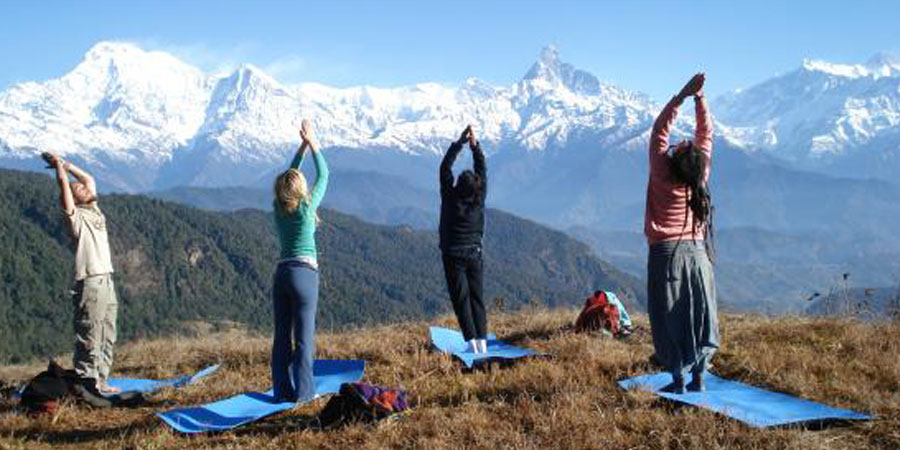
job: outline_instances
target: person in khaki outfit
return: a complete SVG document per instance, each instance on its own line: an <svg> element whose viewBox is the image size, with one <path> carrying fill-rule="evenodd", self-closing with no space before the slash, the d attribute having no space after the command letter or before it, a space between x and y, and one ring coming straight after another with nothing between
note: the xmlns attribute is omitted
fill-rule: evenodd
<svg viewBox="0 0 900 450"><path fill-rule="evenodd" d="M116 339L116 326L118 303L112 278L113 271L108 240L106 218L98 206L96 187L93 177L83 170L55 155L49 154L47 160L55 168L60 189L60 200L74 242L75 262L75 282L73 292L75 341L73 363L75 371L89 392L104 394L116 394L119 390L106 384L113 361L113 352ZM72 183L69 179L70 173L78 180Z"/></svg>

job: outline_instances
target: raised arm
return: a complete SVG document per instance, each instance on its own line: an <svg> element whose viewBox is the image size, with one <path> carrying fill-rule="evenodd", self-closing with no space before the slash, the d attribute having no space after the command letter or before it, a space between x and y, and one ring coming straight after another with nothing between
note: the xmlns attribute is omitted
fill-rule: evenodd
<svg viewBox="0 0 900 450"><path fill-rule="evenodd" d="M700 95L698 96L702 97L702 89L705 82L705 73L698 73L691 78L685 85L678 94L671 99L656 118L652 131L649 149L650 153L651 166L659 158L665 155L669 145L669 136L671 128L674 123L678 113L679 108L687 97Z"/></svg>
<svg viewBox="0 0 900 450"><path fill-rule="evenodd" d="M304 149L307 145L312 151L317 177L310 194L310 207L314 210L319 207L324 197L327 188L329 177L329 170L327 164L318 144L313 135L313 131L310 122L304 119L302 124L300 133L303 143L298 151L298 156L294 158L302 164Z"/></svg>
<svg viewBox="0 0 900 450"><path fill-rule="evenodd" d="M55 168L57 181L60 189L60 204L65 213L70 216L75 212L75 204L68 176L68 172L65 167L67 163L63 160L53 155L52 164Z"/></svg>
<svg viewBox="0 0 900 450"><path fill-rule="evenodd" d="M670 131L678 115L678 110L684 99L680 95L676 95L669 101L657 117L653 125L649 148L651 159L656 155L665 155L668 148Z"/></svg>
<svg viewBox="0 0 900 450"><path fill-rule="evenodd" d="M439 177L441 188L441 194L443 195L449 192L453 186L453 180L452 167L462 148L463 144L468 138L471 126L467 126L457 141L453 142L445 154L439 169Z"/></svg>
<svg viewBox="0 0 900 450"><path fill-rule="evenodd" d="M474 173L480 178L482 183L481 196L481 201L486 197L487 189L487 178L485 158L484 154L480 145L480 141L477 141L475 137L474 132L470 130L469 137L470 148L473 156L473 165Z"/></svg>
<svg viewBox="0 0 900 450"><path fill-rule="evenodd" d="M696 125L694 139L694 145L702 152L707 155L707 157L711 156L713 140L713 128L711 116L708 109L708 105L705 96L701 91L694 96L695 104Z"/></svg>
<svg viewBox="0 0 900 450"><path fill-rule="evenodd" d="M69 172L90 191L91 196L96 197L97 193L95 181L93 177L85 171L70 162L64 162L63 166Z"/></svg>
<svg viewBox="0 0 900 450"><path fill-rule="evenodd" d="M481 177L486 180L486 170L485 157L479 142L477 142L471 149L473 156L473 167L475 174Z"/></svg>
<svg viewBox="0 0 900 450"><path fill-rule="evenodd" d="M305 156L305 152L308 145L307 141L303 141L297 150L293 158L291 163L290 168L299 170L301 166Z"/></svg>
<svg viewBox="0 0 900 450"><path fill-rule="evenodd" d="M290 167L292 169L299 169L302 165L305 155L307 147L309 147L313 138L312 127L310 121L304 118L301 122L301 126L299 130L299 135L301 139L301 144L297 150L292 160Z"/></svg>
<svg viewBox="0 0 900 450"><path fill-rule="evenodd" d="M446 152L441 164L439 174L442 194L451 190L453 185L453 180L452 167L458 155L462 148L462 144L454 141Z"/></svg>

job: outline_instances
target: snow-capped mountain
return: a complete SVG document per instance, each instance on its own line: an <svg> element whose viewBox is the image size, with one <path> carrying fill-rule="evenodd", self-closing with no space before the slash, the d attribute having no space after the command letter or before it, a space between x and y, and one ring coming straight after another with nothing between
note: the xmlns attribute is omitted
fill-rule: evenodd
<svg viewBox="0 0 900 450"><path fill-rule="evenodd" d="M897 135L900 128L900 60L885 54L878 54L864 64L851 65L812 60L805 60L800 68L784 75L778 76L747 89L725 95L714 102L713 107L718 119L729 125L724 133L735 144L750 151L763 151L808 167L813 167L836 162L848 157L861 158L860 152L878 153L881 157L885 151L896 151L900 142ZM892 136L889 142L881 142L875 149L869 145L883 140L887 136Z"/></svg>
<svg viewBox="0 0 900 450"><path fill-rule="evenodd" d="M313 83L285 86L249 64L225 75L209 75L165 53L143 50L131 44L103 42L93 47L78 66L63 77L42 83L21 83L0 94L0 159L31 158L36 152L46 150L78 158L97 168L116 167L115 188L138 191L170 183L150 173L179 173L178 183L219 185L227 182L194 170L196 177L185 172L184 168L165 168L174 161L190 161L196 168L236 164L255 175L281 162L297 138L295 124L302 117L311 118L325 146L349 149L386 149L408 155L439 155L464 123L474 123L482 140L494 147L515 147L531 151L564 147L573 133L590 132L602 137L598 145L616 147L635 137L635 131L650 122L655 106L646 96L599 82L597 78L560 61L557 50L548 46L524 78L513 86L495 87L473 78L454 88L429 82L390 90L366 86L340 89ZM136 177L120 173L128 166L144 175ZM250 183L251 178L238 174L233 180Z"/></svg>
<svg viewBox="0 0 900 450"><path fill-rule="evenodd" d="M225 74L208 74L163 52L143 50L131 44L103 42L95 45L72 71L58 79L15 85L0 94L0 166L37 169L43 165L34 156L42 150L55 151L83 163L96 173L104 188L128 191L159 190L181 185L208 186L250 185L267 186L287 160L298 140L296 125L302 116L312 119L334 169L360 177L372 172L371 180L402 180L405 187L433 191L439 156L466 123L473 123L489 154L492 177L490 202L499 207L554 225L600 225L631 229L640 226L646 169L645 151L652 121L661 106L642 94L619 88L561 61L557 49L546 47L520 81L507 86L493 86L472 77L456 87L430 83L389 89L366 86L339 89L315 83L284 85L250 64ZM900 165L900 63L884 54L862 65L843 65L807 60L800 69L714 100L719 176L738 176L752 159L852 176L893 178ZM694 123L687 110L676 125L676 133L689 134Z"/></svg>
<svg viewBox="0 0 900 450"><path fill-rule="evenodd" d="M160 164L170 156L173 148L184 145L195 135L205 116L205 108L212 86L211 79L195 68L163 52L145 52L133 46L101 42L91 49L77 67L65 76L43 83L25 83L14 86L0 95L0 139L13 155L31 156L31 149L44 149L67 154L78 154L90 162L98 152L127 159L137 156L128 152L135 149L141 156Z"/></svg>

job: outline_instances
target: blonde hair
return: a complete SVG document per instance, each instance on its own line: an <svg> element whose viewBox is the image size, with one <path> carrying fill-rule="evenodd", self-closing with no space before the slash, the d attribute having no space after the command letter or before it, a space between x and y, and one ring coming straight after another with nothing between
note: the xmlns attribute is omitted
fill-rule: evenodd
<svg viewBox="0 0 900 450"><path fill-rule="evenodd" d="M305 204L309 204L310 200L310 195L305 177L299 170L291 168L280 174L276 179L274 187L276 204L278 212L285 214L292 214L298 209L301 203Z"/></svg>
<svg viewBox="0 0 900 450"><path fill-rule="evenodd" d="M276 213L284 215L290 215L297 211L301 204L306 205L310 205L310 193L305 176L297 169L291 168L280 174L276 179L274 188L275 194ZM317 212L313 212L315 215L315 223L317 227L321 222Z"/></svg>

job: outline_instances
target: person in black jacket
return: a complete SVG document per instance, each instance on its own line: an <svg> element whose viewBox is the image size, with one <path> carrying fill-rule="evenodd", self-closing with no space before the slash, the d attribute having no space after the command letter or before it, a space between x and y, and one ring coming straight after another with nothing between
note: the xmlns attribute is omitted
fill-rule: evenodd
<svg viewBox="0 0 900 450"><path fill-rule="evenodd" d="M467 343L467 350L477 353L487 353L486 331L487 325L483 293L483 273L482 242L484 231L484 209L487 187L485 157L470 124L462 133L459 140L451 144L440 166L441 210L439 231L444 270L449 292L462 333ZM475 162L473 170L464 170L454 182L452 167L467 140Z"/></svg>

